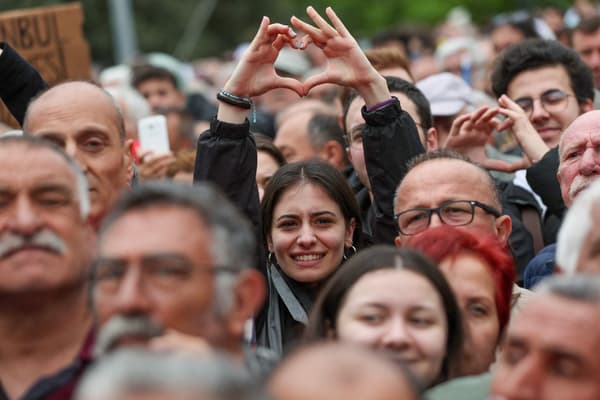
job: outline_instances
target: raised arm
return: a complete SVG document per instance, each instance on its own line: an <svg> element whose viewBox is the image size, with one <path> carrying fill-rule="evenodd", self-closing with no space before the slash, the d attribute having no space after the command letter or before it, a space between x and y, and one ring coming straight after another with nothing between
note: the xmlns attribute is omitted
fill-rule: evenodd
<svg viewBox="0 0 600 400"><path fill-rule="evenodd" d="M397 231L394 221L393 210L393 202L395 190L406 171L406 162L415 156L424 152L424 148L419 138L414 122L408 114L401 109L399 101L391 97L386 81L370 63L359 45L339 18L331 8L325 9L331 25L310 6L306 12L317 27L313 26L293 17L291 21L295 28L308 34L304 46L311 42L321 48L327 59L327 65L323 72L308 79L303 85L306 91L319 84L329 82L351 87L356 90L366 104L362 109L362 116L366 122L362 135L362 142L367 173L369 181L374 217L369 225L371 238L374 243L384 243L393 244Z"/></svg>
<svg viewBox="0 0 600 400"><path fill-rule="evenodd" d="M20 125L22 125L27 107L31 99L39 93L47 88L47 84L35 68L20 56L8 43L0 42L0 83L0 97L11 113Z"/></svg>

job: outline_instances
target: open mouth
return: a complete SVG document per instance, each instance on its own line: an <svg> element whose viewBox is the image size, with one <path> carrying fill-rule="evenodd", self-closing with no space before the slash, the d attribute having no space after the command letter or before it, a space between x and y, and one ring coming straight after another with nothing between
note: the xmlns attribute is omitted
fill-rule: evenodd
<svg viewBox="0 0 600 400"><path fill-rule="evenodd" d="M306 254L293 256L293 260L300 262L309 262L321 260L325 255L324 253L318 254L314 253L316 254Z"/></svg>

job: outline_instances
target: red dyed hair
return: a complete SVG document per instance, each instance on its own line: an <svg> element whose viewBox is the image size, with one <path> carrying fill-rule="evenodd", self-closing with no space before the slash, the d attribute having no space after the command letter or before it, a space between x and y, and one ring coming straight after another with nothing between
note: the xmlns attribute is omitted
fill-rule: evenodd
<svg viewBox="0 0 600 400"><path fill-rule="evenodd" d="M449 258L453 259L466 252L472 253L484 260L489 267L495 284L495 300L501 336L509 320L512 290L516 276L514 260L506 246L495 237L486 232L475 232L444 225L428 229L424 232L411 238L408 245L428 256L438 264Z"/></svg>

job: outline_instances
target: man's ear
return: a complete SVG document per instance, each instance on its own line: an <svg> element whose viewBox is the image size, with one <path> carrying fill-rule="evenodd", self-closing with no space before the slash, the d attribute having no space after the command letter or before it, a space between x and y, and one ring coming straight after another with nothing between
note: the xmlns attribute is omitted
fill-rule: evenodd
<svg viewBox="0 0 600 400"><path fill-rule="evenodd" d="M401 236L399 235L395 237L394 242L395 246L398 247L402 247Z"/></svg>
<svg viewBox="0 0 600 400"><path fill-rule="evenodd" d="M502 215L496 219L495 223L496 227L496 233L499 240L503 243L507 243L512 229L512 221L510 216L506 215Z"/></svg>
<svg viewBox="0 0 600 400"><path fill-rule="evenodd" d="M227 322L228 329L232 337L243 337L246 322L255 316L262 306L266 296L266 284L263 276L258 270L248 269L241 272L233 289L233 302L227 316Z"/></svg>
<svg viewBox="0 0 600 400"><path fill-rule="evenodd" d="M320 152L321 158L338 169L342 169L345 165L344 150L340 144L340 143L334 140L329 140L322 145Z"/></svg>
<svg viewBox="0 0 600 400"><path fill-rule="evenodd" d="M425 147L427 152L434 151L432 150L437 150L439 147L438 137L438 133L435 127L430 127L426 133L426 143L424 147Z"/></svg>
<svg viewBox="0 0 600 400"><path fill-rule="evenodd" d="M124 166L126 169L126 175L127 183L131 188L131 182L133 177L134 163L133 158L134 160L133 153L134 149L133 148L134 141L131 139L127 139L124 144L123 159Z"/></svg>

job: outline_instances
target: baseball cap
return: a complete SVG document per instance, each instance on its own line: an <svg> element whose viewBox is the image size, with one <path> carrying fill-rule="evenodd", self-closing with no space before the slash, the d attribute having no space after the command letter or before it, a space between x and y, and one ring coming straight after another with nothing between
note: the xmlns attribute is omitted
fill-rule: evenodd
<svg viewBox="0 0 600 400"><path fill-rule="evenodd" d="M448 72L444 72L430 76L416 83L416 85L423 93L430 103L432 116L450 116L458 114L465 106L473 104L472 88L461 78Z"/></svg>

